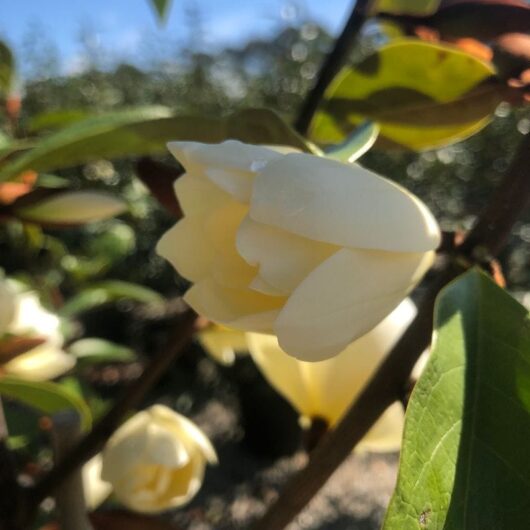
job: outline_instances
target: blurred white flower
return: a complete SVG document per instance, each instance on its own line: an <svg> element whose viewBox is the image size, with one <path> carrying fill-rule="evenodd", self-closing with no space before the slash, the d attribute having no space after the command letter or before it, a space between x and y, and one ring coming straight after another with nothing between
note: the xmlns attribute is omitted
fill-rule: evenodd
<svg viewBox="0 0 530 530"><path fill-rule="evenodd" d="M179 506L189 501L198 491L202 483L207 462L213 464L217 462L215 450L207 437L196 425L183 416L162 405L155 405L136 414L122 425L111 437L103 451L103 465L101 478L112 485L115 497L123 504L132 510L147 513L155 513Z"/></svg>
<svg viewBox="0 0 530 530"><path fill-rule="evenodd" d="M52 379L70 370L75 364L75 358L62 350L63 337L60 331L60 322L59 318L42 307L36 293L30 291L22 292L14 286L16 284L0 280L0 302L6 300L4 308L12 304L12 309L6 310L9 320L2 314L0 318L8 322L4 326L4 332L16 337L39 338L44 341L39 345L3 364L1 369L4 373L25 379L38 381Z"/></svg>
<svg viewBox="0 0 530 530"><path fill-rule="evenodd" d="M331 427L338 422L343 414L359 393L385 357L412 321L416 313L416 308L409 299L405 299L396 309L372 330L354 342L338 355L330 359L318 362L306 362L297 360L282 351L275 336L251 333L247 334L249 350L259 369L274 388L288 400L300 414L309 419L317 417L325 419ZM396 402L383 415L367 434L357 448L375 451L391 451L399 449L401 441L404 417L402 405Z"/></svg>
<svg viewBox="0 0 530 530"><path fill-rule="evenodd" d="M101 479L102 463L102 458L101 454L98 454L83 465L82 472L83 487L84 491L86 505L89 510L94 510L108 498L112 492L112 486L110 483L106 482Z"/></svg>

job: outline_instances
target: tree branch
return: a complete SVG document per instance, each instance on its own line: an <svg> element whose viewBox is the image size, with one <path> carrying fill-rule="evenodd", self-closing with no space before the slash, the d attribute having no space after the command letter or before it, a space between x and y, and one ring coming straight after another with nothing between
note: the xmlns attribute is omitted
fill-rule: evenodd
<svg viewBox="0 0 530 530"><path fill-rule="evenodd" d="M195 329L196 313L189 309L180 317L167 348L163 349L153 358L140 377L127 388L122 397L117 400L112 407L87 435L82 438L62 460L29 491L29 504L34 509L61 484L77 468L82 465L101 450L108 439L120 424L128 411L140 404L147 391L157 382L191 338Z"/></svg>
<svg viewBox="0 0 530 530"><path fill-rule="evenodd" d="M328 86L344 64L358 36L360 30L365 20L370 0L356 0L353 10L334 46L322 65L315 84L308 94L300 110L298 117L295 122L294 127L299 133L305 135L312 119Z"/></svg>
<svg viewBox="0 0 530 530"><path fill-rule="evenodd" d="M524 210L530 199L530 134L521 143L514 159L502 183L483 212L475 227L456 251L457 256L448 257L427 289L419 306L417 316L355 401L335 429L326 435L322 442L312 453L308 465L288 482L277 501L271 506L263 518L254 526L254 530L283 530L320 489L382 414L394 402L399 400L414 365L421 354L430 343L433 325L433 311L436 298L441 289L461 272L455 263L464 261L453 258L463 255L470 265L481 261L477 259L478 248L486 248L493 255L499 252L504 244L514 223Z"/></svg>

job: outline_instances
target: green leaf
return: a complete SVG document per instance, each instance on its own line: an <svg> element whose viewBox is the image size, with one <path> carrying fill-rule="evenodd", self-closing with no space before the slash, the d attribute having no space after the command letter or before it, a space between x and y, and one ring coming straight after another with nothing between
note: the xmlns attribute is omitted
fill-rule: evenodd
<svg viewBox="0 0 530 530"><path fill-rule="evenodd" d="M162 107L150 107L106 114L80 121L57 132L41 140L35 147L9 162L0 171L0 181L12 179L25 170L30 169L40 172L59 169L85 163L97 159L153 154L166 152L166 142L173 140L185 140L214 143L233 138L249 143L290 145L308 151L310 147L301 136L295 132L274 112L264 109L250 109L241 111L227 118L184 116L173 116L172 110Z"/></svg>
<svg viewBox="0 0 530 530"><path fill-rule="evenodd" d="M4 42L0 41L0 95L4 96L8 94L11 88L14 76L14 67L15 69L14 59L13 55L10 49Z"/></svg>
<svg viewBox="0 0 530 530"><path fill-rule="evenodd" d="M45 414L52 415L63 410L72 409L76 410L80 416L83 429L88 429L91 424L91 414L86 402L73 392L56 383L24 380L11 376L4 375L0 379L0 394L6 396L16 399L37 410Z"/></svg>
<svg viewBox="0 0 530 530"><path fill-rule="evenodd" d="M336 78L326 92L324 101L312 124L310 138L315 141L327 145L340 142L352 132L356 126L367 119L377 122L380 126L380 140L376 145L380 147L397 147L417 150L436 147L462 139L476 132L488 123L496 107L504 99L506 87L489 79L495 73L491 65L451 46L423 42L416 39L397 39L370 56L354 67L347 67Z"/></svg>
<svg viewBox="0 0 530 530"><path fill-rule="evenodd" d="M395 14L420 15L428 15L436 12L440 4L440 0L377 0L373 8L373 12L382 12Z"/></svg>
<svg viewBox="0 0 530 530"><path fill-rule="evenodd" d="M113 362L133 362L136 358L136 354L132 349L122 345L117 344L113 342L98 338L85 338L72 343L68 348L69 353L73 354L79 361L89 364Z"/></svg>
<svg viewBox="0 0 530 530"><path fill-rule="evenodd" d="M62 110L39 113L28 120L28 131L32 134L38 133L44 130L51 129L55 129L67 126L88 118L91 114L87 110L81 109L65 109L67 110Z"/></svg>
<svg viewBox="0 0 530 530"><path fill-rule="evenodd" d="M161 303L165 300L160 294L146 287L137 284L115 280L109 280L94 284L90 287L85 289L73 297L61 308L60 313L63 316L72 316L103 304L121 299L128 299L143 303Z"/></svg>
<svg viewBox="0 0 530 530"><path fill-rule="evenodd" d="M167 17L169 10L170 5L172 0L149 0L155 11L158 16L160 22L164 22Z"/></svg>
<svg viewBox="0 0 530 530"><path fill-rule="evenodd" d="M378 125L373 122L367 121L360 125L352 134L348 136L344 142L331 148L326 151L326 156L342 162L346 162L353 163L370 149L377 139L380 129Z"/></svg>
<svg viewBox="0 0 530 530"><path fill-rule="evenodd" d="M530 320L526 309L479 271L470 271L448 286L440 295L436 309L436 341L430 360L412 395L408 406L398 481L385 521L384 530L475 530L496 529L525 530L530 526L530 460L528 451L530 436Z"/></svg>

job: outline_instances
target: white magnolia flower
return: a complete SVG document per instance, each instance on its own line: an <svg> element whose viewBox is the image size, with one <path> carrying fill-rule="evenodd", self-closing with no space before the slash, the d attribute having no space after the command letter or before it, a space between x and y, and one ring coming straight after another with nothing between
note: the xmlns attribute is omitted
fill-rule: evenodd
<svg viewBox="0 0 530 530"><path fill-rule="evenodd" d="M30 291L19 292L6 282L0 282L0 298L3 292L10 292L13 296L13 310L5 331L12 335L42 338L44 342L37 346L2 365L2 372L28 380L46 380L55 378L70 370L75 364L75 358L62 350L63 337L60 331L60 322L59 318L42 307L36 293Z"/></svg>
<svg viewBox="0 0 530 530"><path fill-rule="evenodd" d="M274 336L251 333L247 334L249 350L259 369L274 388L287 399L300 414L309 419L317 417L325 419L331 427L338 422L343 414L359 393L385 357L412 321L416 313L416 308L409 299L405 299L397 308L371 331L354 342L338 355L330 359L318 362L305 362L297 360L283 352ZM371 429L358 447L362 449L376 451L390 451L399 449L401 441L404 417L402 405L396 402L383 415Z"/></svg>
<svg viewBox="0 0 530 530"><path fill-rule="evenodd" d="M307 361L317 361L334 356L388 315L420 280L431 264L440 239L439 228L431 213L419 199L401 187L359 166L296 152L292 148L246 145L235 140L214 145L180 142L169 143L170 150L187 170L177 181L174 190L186 216L162 237L157 251L172 263L181 275L194 283L184 298L196 311L214 321L233 328L276 335L282 348L289 354Z"/></svg>
<svg viewBox="0 0 530 530"><path fill-rule="evenodd" d="M102 465L102 458L101 454L98 454L83 465L82 470L82 479L86 505L89 510L94 510L108 498L112 492L112 486L110 483L106 482L101 479Z"/></svg>
<svg viewBox="0 0 530 530"><path fill-rule="evenodd" d="M213 464L217 462L217 457L213 446L201 430L193 423L183 416L162 405L155 405L136 414L122 425L109 440L103 452L103 465L101 478L112 485L114 494L119 501L132 510L148 513L154 513L182 505L190 500L198 491L202 483L207 462Z"/></svg>

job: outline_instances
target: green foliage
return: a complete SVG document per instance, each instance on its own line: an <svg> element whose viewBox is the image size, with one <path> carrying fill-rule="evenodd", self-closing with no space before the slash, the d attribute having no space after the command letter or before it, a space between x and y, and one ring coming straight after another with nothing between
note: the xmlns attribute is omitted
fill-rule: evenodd
<svg viewBox="0 0 530 530"><path fill-rule="evenodd" d="M14 77L15 61L12 53L9 47L4 42L0 41L0 96L6 96L9 92L11 88Z"/></svg>
<svg viewBox="0 0 530 530"><path fill-rule="evenodd" d="M68 348L69 353L73 355L83 364L91 364L115 362L130 362L136 360L136 355L132 349L122 345L117 344L113 342L98 338L85 338L72 343Z"/></svg>
<svg viewBox="0 0 530 530"><path fill-rule="evenodd" d="M60 385L51 382L31 381L10 376L2 376L0 379L0 394L6 396L16 399L44 414L51 415L64 410L73 409L79 414L81 421L82 429L89 429L91 422L91 414L86 402L75 393Z"/></svg>
<svg viewBox="0 0 530 530"><path fill-rule="evenodd" d="M235 138L250 143L266 143L292 145L304 150L309 150L308 144L273 112L265 109L250 109L241 111L227 118L180 116L174 116L172 111L163 107L146 108L115 112L79 121L40 141L35 148L23 154L0 170L0 181L12 179L25 170L44 171L59 169L88 162L97 159L163 153L167 142L179 139L213 143L222 141L228 138Z"/></svg>
<svg viewBox="0 0 530 530"><path fill-rule="evenodd" d="M441 293L436 310L436 342L429 363L413 392L408 407L398 482L385 522L384 530L403 530L425 528L432 530L482 530L487 528L521 530L528 528L530 509L530 461L528 457L528 441L530 437L530 320L526 310L482 273L472 270L454 282Z"/></svg>
<svg viewBox="0 0 530 530"><path fill-rule="evenodd" d="M166 18L168 14L170 5L172 0L148 0L154 9L158 16L160 22L163 22Z"/></svg>
<svg viewBox="0 0 530 530"><path fill-rule="evenodd" d="M379 147L398 147L418 150L437 147L460 140L475 133L487 124L496 107L504 99L497 83L485 81L495 73L492 66L451 46L423 42L416 39L399 39L381 48L353 67L345 68L326 91L324 103L313 121L310 136L312 140L324 144L340 142L353 130L356 125L367 119L377 122L381 127Z"/></svg>
<svg viewBox="0 0 530 530"><path fill-rule="evenodd" d="M420 15L426 15L434 13L438 8L440 4L440 0L376 0L374 7L374 11L397 14Z"/></svg>
<svg viewBox="0 0 530 530"><path fill-rule="evenodd" d="M127 299L143 303L162 303L164 299L161 295L150 289L139 285L123 281L115 280L109 280L101 282L94 283L89 287L81 291L76 295L69 299L67 303L62 307L60 312L62 316L73 316L93 308L116 300Z"/></svg>

